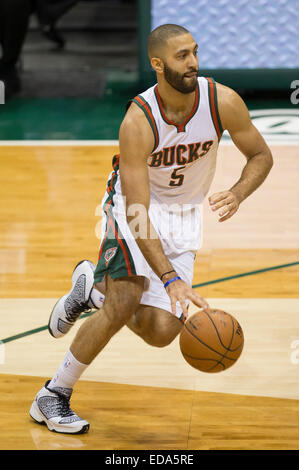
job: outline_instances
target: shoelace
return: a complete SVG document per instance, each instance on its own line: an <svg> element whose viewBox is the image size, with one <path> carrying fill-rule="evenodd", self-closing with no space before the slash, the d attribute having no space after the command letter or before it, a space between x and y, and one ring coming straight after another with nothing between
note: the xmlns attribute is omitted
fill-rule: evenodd
<svg viewBox="0 0 299 470"><path fill-rule="evenodd" d="M81 302L81 303L74 300L75 304L72 308L71 311L72 312L66 312L66 316L68 321L73 322L77 320L79 314L83 312L85 312L91 310L91 309L87 302Z"/></svg>
<svg viewBox="0 0 299 470"><path fill-rule="evenodd" d="M58 415L63 417L67 417L75 415L75 413L71 410L70 405L70 399L63 396L59 394L57 394L59 397L59 402L58 400L51 406L55 407L55 411Z"/></svg>

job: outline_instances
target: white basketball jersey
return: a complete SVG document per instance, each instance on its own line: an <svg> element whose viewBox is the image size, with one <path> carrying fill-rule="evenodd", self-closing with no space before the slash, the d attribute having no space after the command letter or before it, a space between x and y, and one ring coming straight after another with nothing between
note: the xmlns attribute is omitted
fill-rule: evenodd
<svg viewBox="0 0 299 470"><path fill-rule="evenodd" d="M210 78L199 77L192 111L182 124L169 121L164 112L157 84L131 100L143 110L153 131L155 139L155 146L147 161L149 174L151 201L150 199L149 217L161 241L166 255L181 253L187 251L196 251L200 248L202 239L202 220L201 208L202 202L210 187L216 168L216 156L219 142L223 131L218 112L216 86L215 81ZM125 221L125 206L121 199L121 185L120 178L116 179L115 189L114 208L115 216L121 213Z"/></svg>
<svg viewBox="0 0 299 470"><path fill-rule="evenodd" d="M195 99L193 109L183 124L177 124L168 120L164 112L157 84L131 100L138 105L144 112L153 130L155 138L155 147L148 159L148 164L151 195L158 202L168 204L201 204L209 189L216 169L216 156L219 142L223 130L219 118L217 102L216 85L214 79L199 77L195 95Z"/></svg>

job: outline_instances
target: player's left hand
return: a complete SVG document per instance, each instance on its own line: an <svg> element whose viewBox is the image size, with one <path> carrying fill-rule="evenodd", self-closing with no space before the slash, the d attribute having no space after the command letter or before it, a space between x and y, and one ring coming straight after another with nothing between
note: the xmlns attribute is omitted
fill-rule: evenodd
<svg viewBox="0 0 299 470"><path fill-rule="evenodd" d="M236 193L231 190L220 192L214 194L209 197L209 203L212 211L216 211L220 209L219 214L219 222L222 222L228 219L237 212L240 202Z"/></svg>

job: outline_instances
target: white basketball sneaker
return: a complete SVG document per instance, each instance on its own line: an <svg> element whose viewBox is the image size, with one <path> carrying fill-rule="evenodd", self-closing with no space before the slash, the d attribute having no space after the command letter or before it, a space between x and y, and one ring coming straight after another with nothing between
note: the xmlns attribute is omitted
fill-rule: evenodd
<svg viewBox="0 0 299 470"><path fill-rule="evenodd" d="M90 261L84 260L77 264L73 272L72 279L72 288L70 292L59 299L52 310L49 320L48 329L51 335L56 338L62 337L69 331L81 314L81 313L89 311L93 308L101 308L93 303L91 294L93 290L95 265ZM97 304L103 304L105 297L98 292Z"/></svg>
<svg viewBox="0 0 299 470"><path fill-rule="evenodd" d="M80 434L88 432L89 428L89 423L78 416L70 409L70 399L72 392L71 388L56 387L51 389L48 388L49 380L37 394L30 408L30 415L37 423L41 424L45 423L50 431L54 431L59 433L76 434Z"/></svg>

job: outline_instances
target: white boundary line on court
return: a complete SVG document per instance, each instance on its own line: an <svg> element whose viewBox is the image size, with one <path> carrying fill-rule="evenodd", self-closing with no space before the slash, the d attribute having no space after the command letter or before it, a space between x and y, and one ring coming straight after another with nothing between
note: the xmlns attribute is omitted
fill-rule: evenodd
<svg viewBox="0 0 299 470"><path fill-rule="evenodd" d="M38 146L99 146L97 147L106 146L119 146L119 140L0 140L0 146L19 146L23 147ZM273 140L265 138L267 144L271 145L290 146L295 145L299 145L299 139L293 140ZM224 140L220 142L220 147L224 145L234 145L231 140Z"/></svg>
<svg viewBox="0 0 299 470"><path fill-rule="evenodd" d="M294 146L299 145L299 139L294 140L288 139L290 140L272 139L273 140L266 138L268 137L263 136L267 144L271 146ZM227 140L220 141L219 147L227 145L233 146L235 145L232 140L229 139Z"/></svg>

